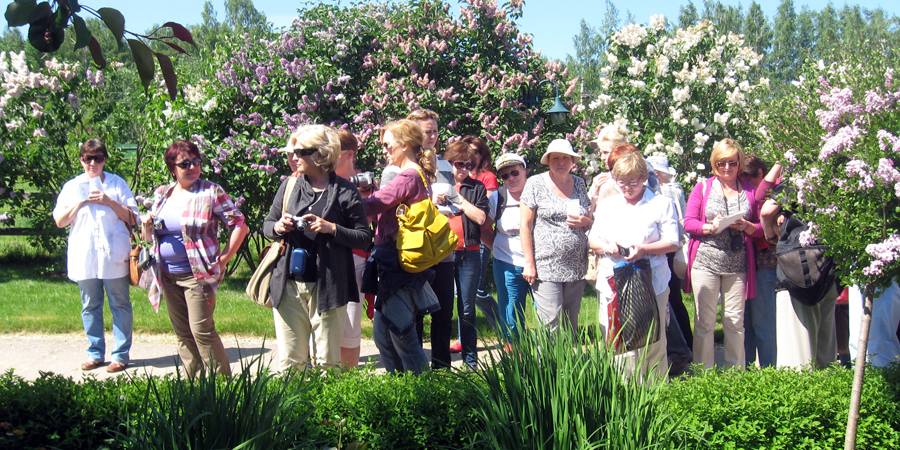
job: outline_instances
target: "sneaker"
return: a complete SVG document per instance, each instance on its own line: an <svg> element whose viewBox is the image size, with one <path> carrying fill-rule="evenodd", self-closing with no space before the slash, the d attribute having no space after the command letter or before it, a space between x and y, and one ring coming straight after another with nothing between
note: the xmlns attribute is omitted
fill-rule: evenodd
<svg viewBox="0 0 900 450"><path fill-rule="evenodd" d="M462 350L462 346L461 342L457 341L450 345L449 350L452 353L460 353Z"/></svg>

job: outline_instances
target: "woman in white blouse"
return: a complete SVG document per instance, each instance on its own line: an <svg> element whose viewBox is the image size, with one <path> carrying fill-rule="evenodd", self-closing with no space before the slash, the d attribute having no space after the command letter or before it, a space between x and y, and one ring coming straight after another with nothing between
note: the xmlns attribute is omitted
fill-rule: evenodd
<svg viewBox="0 0 900 450"><path fill-rule="evenodd" d="M122 371L127 367L132 339L133 316L129 293L129 227L136 222L137 204L131 191L124 179L103 170L109 155L102 140L94 138L87 141L80 148L79 159L85 172L66 183L59 194L52 216L59 228L71 225L69 234L67 256L68 277L78 284L82 300L82 321L89 343L88 360L81 365L82 370L94 370L105 362L105 348L103 310L104 290L109 300L115 344L107 371L111 373Z"/></svg>
<svg viewBox="0 0 900 450"><path fill-rule="evenodd" d="M644 185L648 178L647 164L639 153L630 153L620 158L613 167L612 175L621 193L607 198L599 203L595 212L595 223L589 235L590 248L604 255L606 262L600 266L596 284L600 301L601 326L606 334L610 330L605 319L612 291L607 280L613 275L613 264L620 262L634 262L646 258L650 264L660 330L665 326L669 288L670 273L665 255L676 250L679 240L677 216L672 203L668 198L656 195ZM658 332L658 340L623 354L626 372L646 374L651 369L661 376L668 373L665 332ZM620 248L628 249L627 257L620 252ZM640 369L636 366L641 361Z"/></svg>

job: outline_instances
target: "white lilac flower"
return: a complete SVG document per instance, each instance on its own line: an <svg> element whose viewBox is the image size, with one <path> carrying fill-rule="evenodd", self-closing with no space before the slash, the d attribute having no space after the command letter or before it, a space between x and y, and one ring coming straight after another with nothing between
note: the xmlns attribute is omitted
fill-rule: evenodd
<svg viewBox="0 0 900 450"><path fill-rule="evenodd" d="M646 85L647 84L643 81L639 80L629 80L628 83L631 86L637 89L641 90L645 89Z"/></svg>
<svg viewBox="0 0 900 450"><path fill-rule="evenodd" d="M705 170L706 168L705 164L701 163L698 163L697 165L697 169L700 170Z"/></svg>
<svg viewBox="0 0 900 450"><path fill-rule="evenodd" d="M663 143L664 138L662 134L663 133L655 133L654 138L654 140L656 144L660 144Z"/></svg>
<svg viewBox="0 0 900 450"><path fill-rule="evenodd" d="M214 110L217 106L217 100L214 98L212 98L206 102L202 107L202 111L208 112Z"/></svg>
<svg viewBox="0 0 900 450"><path fill-rule="evenodd" d="M716 112L714 115L714 121L718 124L723 126L727 125L728 121L730 117L730 112L720 113Z"/></svg>
<svg viewBox="0 0 900 450"><path fill-rule="evenodd" d="M664 146L666 147L664 148L669 152L676 155L682 155L684 151L683 147L678 142L674 142L673 144Z"/></svg>
<svg viewBox="0 0 900 450"><path fill-rule="evenodd" d="M695 117L691 120L691 124L695 132L696 131L700 131L706 128L706 124L700 121L700 119L696 117Z"/></svg>
<svg viewBox="0 0 900 450"><path fill-rule="evenodd" d="M690 87L686 85L682 88L673 88L672 95L675 102L680 103L684 102L690 99Z"/></svg>
<svg viewBox="0 0 900 450"><path fill-rule="evenodd" d="M655 58L655 62L657 73L657 75L662 76L666 76L669 71L669 65L670 61L668 57L664 55L659 55Z"/></svg>
<svg viewBox="0 0 900 450"><path fill-rule="evenodd" d="M666 19L664 15L652 15L650 19L650 27L657 31L660 31L666 28Z"/></svg>
<svg viewBox="0 0 900 450"><path fill-rule="evenodd" d="M702 147L705 145L709 138L709 136L701 132L699 132L694 135L694 140L697 144L698 146Z"/></svg>
<svg viewBox="0 0 900 450"><path fill-rule="evenodd" d="M633 63L627 70L628 74L633 77L637 78L643 75L645 71L648 64L647 60L636 59Z"/></svg>
<svg viewBox="0 0 900 450"><path fill-rule="evenodd" d="M591 109L601 108L605 109L609 105L612 103L612 97L606 94L601 94L587 106Z"/></svg>
<svg viewBox="0 0 900 450"><path fill-rule="evenodd" d="M39 129L35 129L33 133L33 137L37 138L40 137L46 137L48 136L48 132L43 128L37 128Z"/></svg>
<svg viewBox="0 0 900 450"><path fill-rule="evenodd" d="M794 152L794 149L790 149L784 153L784 156L785 160L792 164L796 164L800 161Z"/></svg>
<svg viewBox="0 0 900 450"><path fill-rule="evenodd" d="M614 34L612 37L613 42L633 48L634 48L641 44L648 34L647 30L642 25L636 24L628 24Z"/></svg>

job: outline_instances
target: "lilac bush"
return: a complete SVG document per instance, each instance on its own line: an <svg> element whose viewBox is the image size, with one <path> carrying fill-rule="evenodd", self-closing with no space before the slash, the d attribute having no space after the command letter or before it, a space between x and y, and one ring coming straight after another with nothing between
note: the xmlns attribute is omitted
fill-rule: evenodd
<svg viewBox="0 0 900 450"><path fill-rule="evenodd" d="M791 196L803 218L810 222L810 231L801 239L810 244L818 239L831 247L845 283L883 287L900 273L900 174L897 168L900 157L900 86L894 79L896 63L880 55L847 55L843 61L827 64L823 61L810 64L777 105L769 119L771 135L776 145L770 152L773 159L783 160L791 173L785 178L796 188Z"/></svg>
<svg viewBox="0 0 900 450"><path fill-rule="evenodd" d="M689 182L709 175L707 164L714 144L724 138L735 138L749 151L767 137L767 129L763 124L766 109L760 107L760 95L769 93L768 80L757 75L762 57L744 44L743 37L732 33L724 34L708 21L683 29L667 29L665 16L654 15L648 25L627 24L611 37L606 55L608 64L601 69L603 91L587 104L580 107L582 121L573 135L585 151L586 173L593 173L601 169L597 156L586 145L604 126L615 123L628 132L629 141L648 154L660 154L666 156L683 181Z"/></svg>
<svg viewBox="0 0 900 450"><path fill-rule="evenodd" d="M224 42L202 62L207 79L183 81L185 97L170 101L157 89L152 106L148 108L149 135L161 149L174 138L194 139L210 163L205 175L223 185L234 198L243 198L243 210L252 229L259 229L282 178L288 171L284 156L278 153L289 134L301 124L318 123L351 129L361 142L357 165L362 169L380 171L381 152L378 134L385 122L405 117L413 108L428 108L440 113L441 142L451 141L466 133L484 137L495 154L516 151L535 163L550 140L572 131L572 124L552 125L537 111L549 109L552 98L530 108L523 105L524 93L546 78L556 81L565 89L574 85L560 62L547 62L532 50L530 36L520 33L514 21L521 16L522 1L511 1L501 8L495 0L471 0L462 3L457 17L443 1L416 0L405 3L368 3L342 7L326 3L301 10L291 26L262 40L248 35ZM154 176L147 170L147 181Z"/></svg>

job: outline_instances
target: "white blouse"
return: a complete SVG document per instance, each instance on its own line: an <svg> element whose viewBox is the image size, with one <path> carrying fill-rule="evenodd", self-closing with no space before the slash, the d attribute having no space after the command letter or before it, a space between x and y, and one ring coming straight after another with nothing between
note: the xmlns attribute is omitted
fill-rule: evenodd
<svg viewBox="0 0 900 450"><path fill-rule="evenodd" d="M112 279L124 277L129 274L129 264L130 236L127 224L118 217L111 207L94 202L85 202L79 209L70 227L67 254L68 276L73 281L92 279ZM54 218L58 218L76 204L82 201L89 191L90 178L84 173L65 183L58 197L53 213ZM119 176L103 171L105 181L101 183L101 189L107 196L131 209L137 220L138 209L135 199L126 182Z"/></svg>
<svg viewBox="0 0 900 450"><path fill-rule="evenodd" d="M673 202L668 197L656 195L648 189L644 189L643 198L635 205L628 204L622 194L606 198L598 205L594 215L594 224L589 235L589 239L617 242L625 248L638 244L648 244L664 240L675 245L679 245L678 221ZM654 293L659 296L668 286L671 274L668 267L666 255L645 255L651 264ZM624 260L623 256L604 256L599 268L597 282L598 293L610 296L612 293L606 279L613 274L613 265Z"/></svg>

